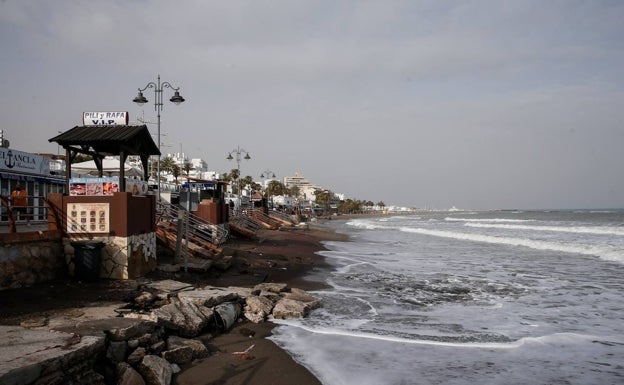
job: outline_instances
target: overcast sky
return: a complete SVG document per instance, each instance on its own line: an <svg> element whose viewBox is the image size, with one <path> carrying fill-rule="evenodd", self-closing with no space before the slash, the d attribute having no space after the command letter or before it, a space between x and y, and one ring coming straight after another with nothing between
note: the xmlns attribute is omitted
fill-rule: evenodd
<svg viewBox="0 0 624 385"><path fill-rule="evenodd" d="M275 1L142 1L0 0L0 126L13 149L30 152L58 152L48 139L81 123L82 111L129 111L131 122L144 114L146 120L156 122L153 89L144 92L150 103L140 107L131 102L139 90L158 77L179 88L186 102L177 106L167 101L174 93L166 88L161 124L162 153L181 152L206 160L211 171L226 172L237 166L225 156L239 147L249 152L252 159L241 163L241 173L258 179L266 169L281 177L299 172L313 183L356 198L412 207L445 208L623 208L624 200L624 1L497 1L391 1ZM155 135L158 126L147 125Z"/></svg>

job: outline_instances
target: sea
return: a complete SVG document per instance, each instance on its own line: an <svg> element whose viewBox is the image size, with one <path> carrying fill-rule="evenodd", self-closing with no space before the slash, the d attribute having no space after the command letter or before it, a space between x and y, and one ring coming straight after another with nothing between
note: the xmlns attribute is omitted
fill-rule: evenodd
<svg viewBox="0 0 624 385"><path fill-rule="evenodd" d="M331 266L330 270L317 270L308 278L327 283L329 288L312 292L322 299L322 307L313 310L306 319L279 320L271 339L307 368L325 385L436 384L624 384L624 210L506 211L428 211L415 214L329 221L325 224L350 237L346 242L326 242L327 251L320 252Z"/></svg>

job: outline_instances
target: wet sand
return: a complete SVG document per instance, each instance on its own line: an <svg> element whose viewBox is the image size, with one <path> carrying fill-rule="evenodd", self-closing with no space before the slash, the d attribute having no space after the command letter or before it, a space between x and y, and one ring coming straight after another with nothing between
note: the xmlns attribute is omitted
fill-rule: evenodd
<svg viewBox="0 0 624 385"><path fill-rule="evenodd" d="M305 385L320 384L317 378L266 337L271 335L271 330L275 325L269 322L258 324L245 322L235 326L229 333L220 335L205 342L213 354L207 358L197 361L176 376L176 385L206 385L210 384L231 385L290 385L294 384ZM295 229L262 232L257 241L235 240L230 244L238 262L243 264L247 270L242 275L234 269L229 273L218 277L219 286L246 285L252 282L254 277L269 282L284 282L293 287L309 290L322 288L324 284L304 279L305 275L313 269L327 269L323 257L314 253L324 249L321 241L326 240L345 240L344 236L312 224L306 229ZM231 353L244 351L253 346L246 357Z"/></svg>
<svg viewBox="0 0 624 385"><path fill-rule="evenodd" d="M210 357L196 361L193 365L176 376L175 385L206 385L210 384L237 385L260 385L264 384L281 385L317 385L321 384L313 374L293 360L290 355L281 349L266 337L270 335L273 324L267 322L260 324L245 323L235 326L229 333L218 336L205 343L213 353ZM251 347L249 354L244 356L232 353L245 351ZM250 338L248 334L254 334Z"/></svg>
<svg viewBox="0 0 624 385"><path fill-rule="evenodd" d="M323 282L313 282L303 277L315 270L321 273L329 267L317 252L324 249L322 242L326 240L346 240L345 236L315 224L275 231L269 230L259 231L257 239L232 238L223 246L223 254L234 256L232 267L222 272L214 268L204 273L183 272L167 273L156 271L139 280L101 280L94 282L83 282L67 279L35 285L25 288L0 291L0 325L19 325L21 321L36 318L48 318L71 309L95 306L99 303L126 301L136 294L136 288L144 280L174 279L202 287L209 285L222 287L235 286L252 287L261 282L283 282L292 287L308 290L324 288ZM249 385L274 384L320 384L316 377L268 339L274 324L267 322L260 324L241 322L228 332L214 337L204 336L200 338L209 348L212 354L207 358L199 360L186 367L177 375L172 383L182 385L192 384ZM231 353L247 349L254 344L246 360ZM159 248L159 263L162 256Z"/></svg>

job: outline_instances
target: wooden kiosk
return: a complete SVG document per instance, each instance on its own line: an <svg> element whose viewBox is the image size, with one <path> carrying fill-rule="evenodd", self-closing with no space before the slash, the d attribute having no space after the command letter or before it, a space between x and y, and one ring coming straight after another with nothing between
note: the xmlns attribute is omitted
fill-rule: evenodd
<svg viewBox="0 0 624 385"><path fill-rule="evenodd" d="M130 279L142 276L155 269L157 263L156 254L156 196L147 190L148 170L148 160L151 155L160 155L160 151L152 138L146 125L133 126L125 125L113 125L111 126L77 126L48 140L63 147L66 152L66 194L49 194L49 201L56 211L56 222L50 223L50 227L61 230L63 234L64 253L71 272L76 266L76 245L95 243L101 251L99 261L99 278ZM79 154L84 154L92 157L99 171L98 176L85 181L85 189L70 188L71 176L71 162ZM133 181L126 182L124 171L125 162L128 156L139 156L144 170L141 180L144 184ZM102 176L102 160L107 156L120 156L118 184L114 187L115 179L110 180ZM145 187L144 192L136 189L128 191L128 185Z"/></svg>

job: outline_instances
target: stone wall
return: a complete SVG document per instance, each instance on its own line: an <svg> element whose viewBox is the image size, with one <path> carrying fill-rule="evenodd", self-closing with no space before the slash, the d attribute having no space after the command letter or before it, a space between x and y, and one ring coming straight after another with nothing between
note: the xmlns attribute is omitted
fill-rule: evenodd
<svg viewBox="0 0 624 385"><path fill-rule="evenodd" d="M0 290L5 289L11 289L25 287L38 283L48 281L67 276L67 267L63 258L62 245L60 238L44 239L22 239L15 233L15 239L11 242L3 242L0 246Z"/></svg>
<svg viewBox="0 0 624 385"><path fill-rule="evenodd" d="M84 240L90 242L102 242L105 246L101 249L100 278L123 279L132 279L143 276L155 269L157 264L157 242L155 233L147 233L145 234L139 234L126 237L96 237ZM63 242L66 263L69 265L69 270L73 275L75 271L75 248L70 243L83 240L75 238L69 239L65 238Z"/></svg>

